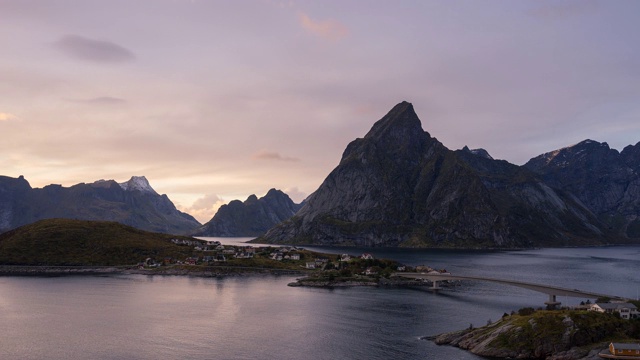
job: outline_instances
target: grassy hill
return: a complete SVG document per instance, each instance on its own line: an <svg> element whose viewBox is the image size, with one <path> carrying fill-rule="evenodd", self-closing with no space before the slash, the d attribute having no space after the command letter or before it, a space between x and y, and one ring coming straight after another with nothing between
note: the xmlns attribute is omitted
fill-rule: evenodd
<svg viewBox="0 0 640 360"><path fill-rule="evenodd" d="M557 359L581 359L593 350L605 348L609 342L627 342L636 343L640 337L640 319L624 320L615 315L583 310L535 311L531 308L525 308L511 315L506 314L498 321L482 327L468 329L452 333L442 334L435 338L436 344L448 344L468 350L477 355L493 358L544 359L557 355Z"/></svg>
<svg viewBox="0 0 640 360"><path fill-rule="evenodd" d="M114 222L90 221L63 219L47 219L20 227L0 235L0 264L7 265L128 265L135 264L150 257L160 260L166 256L177 258L184 258L191 255L192 249L170 243L171 238L184 238L179 236L148 232Z"/></svg>

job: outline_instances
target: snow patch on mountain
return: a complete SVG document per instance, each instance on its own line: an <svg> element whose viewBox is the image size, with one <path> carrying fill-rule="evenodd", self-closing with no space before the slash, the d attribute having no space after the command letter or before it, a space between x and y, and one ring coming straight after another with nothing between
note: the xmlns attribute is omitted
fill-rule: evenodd
<svg viewBox="0 0 640 360"><path fill-rule="evenodd" d="M157 193L150 185L148 181L145 176L132 176L131 179L126 182L120 183L121 188L127 191L138 191L150 193L157 194Z"/></svg>

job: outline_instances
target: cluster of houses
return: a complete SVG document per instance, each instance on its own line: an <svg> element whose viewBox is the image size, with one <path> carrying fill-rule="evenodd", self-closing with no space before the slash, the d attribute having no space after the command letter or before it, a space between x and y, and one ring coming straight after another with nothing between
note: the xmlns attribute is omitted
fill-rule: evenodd
<svg viewBox="0 0 640 360"><path fill-rule="evenodd" d="M229 258L246 259L253 258L257 252L262 252L264 248L255 248L251 246L224 246L219 241L211 240L204 240L182 239L175 238L170 241L178 245L189 246L193 247L194 251L198 251L205 252L205 255L201 257L195 256L191 256L183 260L167 257L160 263L156 263L149 259L143 263L138 264L140 267L179 264L196 265L200 263L209 263L226 262ZM295 261L303 260L304 256L300 253L303 249L292 246L283 246L273 250L268 254L268 258L277 261L284 261L288 260ZM316 259L306 261L304 265L305 269L324 269L329 262L329 258L314 258ZM341 254L337 260L339 264L344 264L354 259L371 260L375 259L373 255L369 253L364 253L359 256L355 256L348 254ZM375 275L376 271L372 267L368 267L364 272L365 275ZM396 271L407 271L406 266L399 266ZM210 256L206 252L213 252Z"/></svg>
<svg viewBox="0 0 640 360"><path fill-rule="evenodd" d="M594 311L604 313L610 313L608 314L618 313L622 319L635 319L640 318L640 314L637 308L634 304L626 302L608 302L606 303L598 303L590 304L586 306L588 311Z"/></svg>
<svg viewBox="0 0 640 360"><path fill-rule="evenodd" d="M279 261L288 260L301 260L301 255L296 251L302 250L292 246L283 246L274 251L269 254L269 258L273 260Z"/></svg>
<svg viewBox="0 0 640 360"><path fill-rule="evenodd" d="M164 258L163 265L178 264L196 265L203 262L207 263L226 262L228 258L248 259L253 258L256 252L256 248L249 246L242 247L224 246L219 241L211 240L199 240L179 239L175 238L170 240L171 242L178 245L190 246L193 247L194 251L211 252L215 252L215 254L209 255L205 255L201 257L195 256L188 257L184 260L176 259L169 257ZM143 263L139 264L139 266L159 266L159 264L148 264L149 259Z"/></svg>

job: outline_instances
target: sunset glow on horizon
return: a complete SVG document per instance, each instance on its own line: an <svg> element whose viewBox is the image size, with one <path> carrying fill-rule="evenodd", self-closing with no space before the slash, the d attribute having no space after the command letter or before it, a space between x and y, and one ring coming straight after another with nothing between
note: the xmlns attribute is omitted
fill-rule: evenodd
<svg viewBox="0 0 640 360"><path fill-rule="evenodd" d="M177 207L206 223L220 205L254 194L262 198L271 187L283 190L297 203L313 192L336 165L349 142L363 135L396 104L405 100L413 104L425 130L451 150L467 147L486 149L493 157L521 165L534 156L589 139L607 143L616 150L640 141L640 47L638 43L640 1L283 1L93 0L35 1L0 0L0 135L0 175L26 178L34 188L58 183L67 186L109 178L121 183L143 174L158 193L167 194Z"/></svg>

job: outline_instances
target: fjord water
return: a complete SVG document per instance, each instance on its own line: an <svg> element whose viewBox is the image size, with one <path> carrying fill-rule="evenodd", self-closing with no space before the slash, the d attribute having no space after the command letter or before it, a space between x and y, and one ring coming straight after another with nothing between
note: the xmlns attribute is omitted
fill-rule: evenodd
<svg viewBox="0 0 640 360"><path fill-rule="evenodd" d="M419 337L485 324L490 320L496 320L504 313L527 306L541 307L547 295L518 288L489 283L465 282L435 294L425 288L384 288L362 287L343 289L324 289L287 287L296 277L264 275L220 278L201 278L166 276L120 275L116 276L0 277L0 358L37 359L295 359L303 358L332 359L480 359L457 348L438 346ZM636 298L640 283L640 247L606 247L601 248L547 249L510 252L464 252L460 251L351 249L314 249L341 253L371 252L378 257L390 257L410 265L424 264L462 275L476 275L541 283ZM564 304L575 304L583 299L562 298Z"/></svg>

